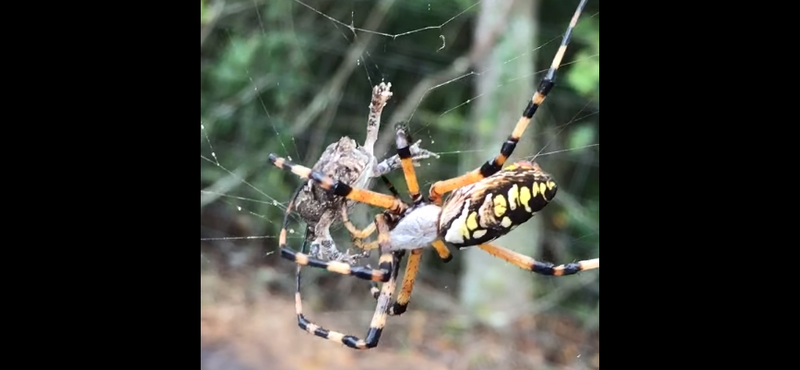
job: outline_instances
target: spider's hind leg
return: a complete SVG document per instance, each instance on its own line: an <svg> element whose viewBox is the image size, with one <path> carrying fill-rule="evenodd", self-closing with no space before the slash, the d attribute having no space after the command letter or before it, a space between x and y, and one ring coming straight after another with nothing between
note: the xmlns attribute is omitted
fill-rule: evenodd
<svg viewBox="0 0 800 370"><path fill-rule="evenodd" d="M303 316L302 301L300 292L301 280L301 271L302 265L297 265L296 276L296 288L295 301L298 326L303 330L316 336L343 344L348 347L355 349L369 349L377 346L379 342L384 325L385 326L387 314L390 309L391 298L395 289L399 263L402 257L402 253L392 253L388 252L391 247L387 238L383 238L381 244L381 265L385 266L386 256L390 260L389 267L391 272L390 277L383 285L376 295L378 302L370 326L364 339L360 339L354 336L326 329L310 321ZM388 235L388 226L384 218L385 214L379 214L376 218L378 225L379 234ZM382 221L377 221L378 217Z"/></svg>
<svg viewBox="0 0 800 370"><path fill-rule="evenodd" d="M392 316L403 314L407 309L413 289L419 268L422 253L422 249L412 250L405 269L404 277L400 292L390 308L389 309L388 314ZM381 291L376 282L372 281L370 283L370 294L376 299L378 299ZM405 253L403 251L396 253Z"/></svg>
<svg viewBox="0 0 800 370"><path fill-rule="evenodd" d="M575 274L581 271L595 269L599 268L599 258L558 265L548 262L538 261L532 258L505 248L485 243L478 246L481 249L493 256L502 259L523 269L544 275L557 276L562 276Z"/></svg>
<svg viewBox="0 0 800 370"><path fill-rule="evenodd" d="M284 215L284 219L281 231L279 237L279 245L281 252L281 257L292 261L300 265L323 269L340 274L354 276L362 279L385 282L389 280L392 269L391 257L388 230L388 225L385 220L386 215L383 213L376 216L375 221L379 230L384 227L385 232L379 233L379 242L384 241L386 246L385 248L381 248L381 253L379 269L372 269L360 266L352 266L348 263L337 261L325 261L294 250L288 247L287 242L287 229L290 214L301 188L298 188L287 207Z"/></svg>

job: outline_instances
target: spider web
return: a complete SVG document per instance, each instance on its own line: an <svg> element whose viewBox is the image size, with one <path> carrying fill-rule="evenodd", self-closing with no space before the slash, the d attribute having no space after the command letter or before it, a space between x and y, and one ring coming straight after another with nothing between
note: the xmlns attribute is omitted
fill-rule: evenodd
<svg viewBox="0 0 800 370"><path fill-rule="evenodd" d="M282 216L291 193L302 181L272 167L265 158L270 151L307 166L314 165L323 147L346 135L363 143L371 87L382 81L392 82L394 95L383 113L380 139L375 152L379 160L393 154L393 122L408 121L414 139L423 139L422 146L441 155L441 160L424 161L417 173L423 192L434 181L459 174L463 168L444 171L439 161L453 161L467 155L486 160L498 152L500 141L477 147L451 139L469 117L470 109L485 96L475 92L474 82L481 74L517 70L520 62L536 54L538 71L505 79L496 88L514 87L532 75L537 84L556 49L574 3L565 5L564 16L540 27L538 42L533 49L516 51L487 70L458 64L472 36L467 30L475 20L481 1L427 2L348 2L349 12L331 2L304 0L274 2L248 0L206 3L206 22L201 29L201 48L220 50L220 55L201 55L201 63L219 63L215 81L230 81L227 93L219 93L201 104L201 267L219 272L243 270L255 264L259 282L279 291L293 290L293 266L288 266L275 255ZM515 158L535 159L545 168L567 166L570 181L560 181L559 210L544 215L562 223L580 223L580 231L559 231L565 245L599 236L595 207L599 207L597 195L593 195L599 164L599 140L597 134L599 99L566 94L567 74L560 72L558 83L523 139L537 141L537 152L515 153ZM360 335L372 309L366 293L332 313L321 313L313 308L345 291L359 292L362 282L305 269L304 305L314 311L313 320ZM414 294L429 296L432 312L447 304L450 287L456 284L456 270L433 271L439 284L434 289L418 284ZM573 283L560 286L533 311L545 310L559 300L557 296L595 282L593 277L581 276ZM391 16L399 5L420 18L412 23L429 23L395 33L378 31L407 23ZM392 331L403 330L412 339L420 329L419 317L411 315L393 319ZM599 53L585 52L567 57L561 67L585 65L599 60ZM304 223L294 215L288 240L297 249L302 242ZM280 58L264 54L264 44L281 43L287 64L273 63ZM320 57L334 60L325 73L315 74L307 69ZM360 205L352 219L363 228L374 210ZM306 336L294 327L292 335L313 343L300 345L311 348L333 344ZM599 17L596 12L585 12L575 33ZM390 178L403 196L405 187L401 175L394 174ZM533 90L514 100L517 115ZM293 324L290 307L273 313ZM350 241L340 229L334 235L337 241ZM245 25L231 24L230 19L247 20ZM421 270L420 280L434 279ZM508 367L525 363L511 359ZM574 39L570 49L583 42ZM376 184L372 189L387 192Z"/></svg>

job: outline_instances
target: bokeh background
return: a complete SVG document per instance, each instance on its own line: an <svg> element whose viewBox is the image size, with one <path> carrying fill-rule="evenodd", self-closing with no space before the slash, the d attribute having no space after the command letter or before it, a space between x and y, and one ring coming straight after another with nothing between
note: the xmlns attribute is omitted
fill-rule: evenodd
<svg viewBox="0 0 800 370"><path fill-rule="evenodd" d="M372 86L382 81L391 82L394 94L384 110L376 154L380 160L393 154L394 122L408 121L415 139L422 139L422 146L441 156L423 161L417 172L424 192L432 182L474 169L498 151L551 62L578 1L534 0L441 0L437 1L203 0L201 8L201 367L205 369L589 369L599 368L599 269L564 278L535 275L475 250L453 251L455 259L444 265L432 250L427 251L407 314L389 318L379 347L362 353L312 336L297 328L294 312L294 266L277 256L277 239L285 205L301 180L271 166L266 157L274 152L310 167L325 147L345 135L363 143ZM534 159L560 183L556 201L496 244L557 264L599 256L599 0L589 0L559 72L557 82L511 159ZM325 327L363 337L375 307L365 281L305 268L302 288L306 317ZM351 217L364 228L377 210L360 204ZM289 240L296 249L302 244L303 221L294 216ZM337 224L332 232L341 249L350 243L344 228ZM388 175L401 194L406 190L401 171ZM372 189L387 192L377 180Z"/></svg>

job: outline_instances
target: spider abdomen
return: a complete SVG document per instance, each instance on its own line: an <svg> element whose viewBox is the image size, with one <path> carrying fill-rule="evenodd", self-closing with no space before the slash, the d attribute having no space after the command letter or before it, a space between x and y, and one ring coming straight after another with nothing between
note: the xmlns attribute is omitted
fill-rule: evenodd
<svg viewBox="0 0 800 370"><path fill-rule="evenodd" d="M459 248L463 248L488 242L501 237L528 220L537 212L546 206L554 197L558 188L550 175L542 171L537 164L521 160L504 168L500 171L472 185L456 189L443 205L439 223L441 236L448 242Z"/></svg>

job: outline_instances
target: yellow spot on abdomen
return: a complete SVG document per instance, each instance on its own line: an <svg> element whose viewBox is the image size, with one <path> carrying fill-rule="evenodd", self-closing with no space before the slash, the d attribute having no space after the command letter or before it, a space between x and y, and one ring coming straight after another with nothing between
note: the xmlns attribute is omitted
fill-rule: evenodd
<svg viewBox="0 0 800 370"><path fill-rule="evenodd" d="M473 233L473 238L476 239L483 237L487 232L487 230L485 230L481 229L483 230L478 230Z"/></svg>
<svg viewBox="0 0 800 370"><path fill-rule="evenodd" d="M517 184L515 184L509 189L508 194L508 205L511 211L515 210L518 204L519 200L519 188Z"/></svg>
<svg viewBox="0 0 800 370"><path fill-rule="evenodd" d="M467 228L470 230L474 230L478 228L478 225L476 217L477 217L477 213L475 212L471 212L468 217L466 223Z"/></svg>
<svg viewBox="0 0 800 370"><path fill-rule="evenodd" d="M462 223L460 227L460 232L464 240L469 240L470 238L470 233L468 228L467 227L466 223Z"/></svg>
<svg viewBox="0 0 800 370"><path fill-rule="evenodd" d="M551 190L555 187L556 187L556 186L555 182L551 181L548 181L547 183L547 187L550 191Z"/></svg>
<svg viewBox="0 0 800 370"><path fill-rule="evenodd" d="M545 197L545 193L547 189L547 185L544 183L539 183L540 190L541 196L547 200L547 198Z"/></svg>
<svg viewBox="0 0 800 370"><path fill-rule="evenodd" d="M502 195L495 195L493 199L494 205L494 216L499 217L505 214L507 207L507 203L505 197Z"/></svg>
<svg viewBox="0 0 800 370"><path fill-rule="evenodd" d="M530 189L526 186L522 186L520 190L520 196L519 198L521 203L525 208L527 212L531 213L532 209L530 208L529 203L532 197Z"/></svg>
<svg viewBox="0 0 800 370"><path fill-rule="evenodd" d="M511 219L508 217L504 217L501 222L501 226L502 226L505 228L509 228L513 224Z"/></svg>

